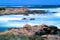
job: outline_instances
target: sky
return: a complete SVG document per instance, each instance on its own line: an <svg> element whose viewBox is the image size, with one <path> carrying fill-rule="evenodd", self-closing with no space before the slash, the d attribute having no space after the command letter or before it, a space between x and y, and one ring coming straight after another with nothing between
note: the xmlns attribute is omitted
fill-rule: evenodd
<svg viewBox="0 0 60 40"><path fill-rule="evenodd" d="M0 0L0 5L10 5L8 6L15 5L19 5L17 6L24 5L60 5L60 0Z"/></svg>

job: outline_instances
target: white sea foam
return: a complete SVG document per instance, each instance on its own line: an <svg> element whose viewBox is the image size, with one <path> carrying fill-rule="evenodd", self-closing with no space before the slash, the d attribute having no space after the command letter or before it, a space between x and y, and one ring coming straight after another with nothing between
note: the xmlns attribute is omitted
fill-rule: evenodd
<svg viewBox="0 0 60 40"><path fill-rule="evenodd" d="M60 17L60 13L55 13L54 16L59 17Z"/></svg>
<svg viewBox="0 0 60 40"><path fill-rule="evenodd" d="M6 21L11 20L21 20L23 18L6 18L2 17L4 18L0 18L0 20Z"/></svg>
<svg viewBox="0 0 60 40"><path fill-rule="evenodd" d="M33 14L29 14L29 16L24 16L24 15L6 15L6 16L0 16L0 24L2 24L2 26L7 26L8 27L10 26L10 27L23 27L25 24L30 24L30 25L38 25L43 23L48 25L54 25L57 26L59 29L60 27L59 27L60 25L59 24L60 24L60 13L55 13L54 14L52 13L52 14L49 14L49 13L45 15L42 15L42 14L35 14L34 16ZM22 18L26 18L27 20L24 20L22 21ZM30 20L30 18L35 18L35 20ZM12 20L17 20L17 21L12 21ZM51 10L51 9L48 9ZM59 18L59 21L58 18ZM57 19L56 18L57 18ZM12 21L12 22L11 22Z"/></svg>

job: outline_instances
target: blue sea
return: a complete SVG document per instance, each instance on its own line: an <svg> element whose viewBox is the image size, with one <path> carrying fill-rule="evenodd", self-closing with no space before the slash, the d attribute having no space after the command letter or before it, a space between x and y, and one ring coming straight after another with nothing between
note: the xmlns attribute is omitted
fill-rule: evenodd
<svg viewBox="0 0 60 40"><path fill-rule="evenodd" d="M5 31L9 28L14 27L20 28L24 26L25 24L29 24L33 26L34 25L39 25L43 24L50 25L54 25L58 27L59 29L60 27L60 8L48 8L44 9L46 8L42 9L38 9L34 8L36 9L31 9L29 10L33 10L37 9L35 10L47 10L45 11L49 10L49 12L45 14L29 14L28 16L26 15L6 15L0 16L0 32ZM32 18L36 19L34 20L29 20ZM24 21L23 18L26 18ZM53 13L53 11L55 12L57 13Z"/></svg>

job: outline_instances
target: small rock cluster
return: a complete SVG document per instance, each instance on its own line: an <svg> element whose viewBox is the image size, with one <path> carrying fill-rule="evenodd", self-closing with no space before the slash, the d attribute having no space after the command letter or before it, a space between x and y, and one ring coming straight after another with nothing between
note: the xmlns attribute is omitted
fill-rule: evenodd
<svg viewBox="0 0 60 40"><path fill-rule="evenodd" d="M35 18L31 18L28 20L35 20ZM22 18L22 20L27 20L27 18Z"/></svg>

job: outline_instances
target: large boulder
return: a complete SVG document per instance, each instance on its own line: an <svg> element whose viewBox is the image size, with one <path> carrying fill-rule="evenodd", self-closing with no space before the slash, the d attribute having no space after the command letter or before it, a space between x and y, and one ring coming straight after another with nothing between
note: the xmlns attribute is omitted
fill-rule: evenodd
<svg viewBox="0 0 60 40"><path fill-rule="evenodd" d="M57 34L57 32L58 28L55 26L49 26L50 30L51 30L50 34Z"/></svg>
<svg viewBox="0 0 60 40"><path fill-rule="evenodd" d="M42 35L53 34L53 35L57 34L57 32L58 28L55 26L49 26L45 25L45 27L41 29L39 29L41 30L35 33L37 35ZM42 26L44 26L43 24Z"/></svg>

